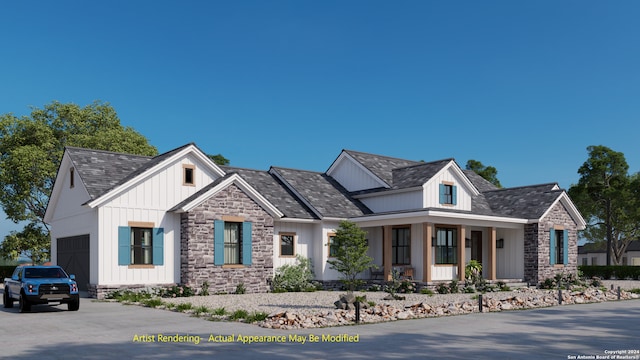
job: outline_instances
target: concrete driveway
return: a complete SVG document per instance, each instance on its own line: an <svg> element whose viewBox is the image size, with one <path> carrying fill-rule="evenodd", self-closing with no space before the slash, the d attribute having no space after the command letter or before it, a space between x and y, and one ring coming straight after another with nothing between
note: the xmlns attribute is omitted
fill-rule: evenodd
<svg viewBox="0 0 640 360"><path fill-rule="evenodd" d="M79 312L68 312L65 307L34 306L31 313L19 314L17 307L10 309L0 308L0 337L2 344L0 358L21 359L277 359L485 359L568 359L582 355L591 356L604 355L612 351L624 351L640 360L640 300L581 305L560 306L542 309L401 321L389 323L294 331L277 331L240 323L212 322L175 312L82 299ZM344 342L350 339L358 342Z"/></svg>

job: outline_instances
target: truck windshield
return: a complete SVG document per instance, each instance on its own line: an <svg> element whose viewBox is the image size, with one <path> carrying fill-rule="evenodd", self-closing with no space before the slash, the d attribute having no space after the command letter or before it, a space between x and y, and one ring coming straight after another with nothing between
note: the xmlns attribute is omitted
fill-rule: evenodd
<svg viewBox="0 0 640 360"><path fill-rule="evenodd" d="M25 271L25 278L65 278L67 277L64 271L60 268L26 268Z"/></svg>

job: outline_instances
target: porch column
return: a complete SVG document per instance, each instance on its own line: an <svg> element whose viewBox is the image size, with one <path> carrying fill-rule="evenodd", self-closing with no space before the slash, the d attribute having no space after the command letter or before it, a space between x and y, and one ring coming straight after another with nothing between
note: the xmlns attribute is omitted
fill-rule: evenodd
<svg viewBox="0 0 640 360"><path fill-rule="evenodd" d="M460 281L465 281L466 252L465 240L465 227L460 225L459 224L457 234L458 232L458 276Z"/></svg>
<svg viewBox="0 0 640 360"><path fill-rule="evenodd" d="M392 226L383 226L383 261L384 273L383 278L387 281L391 281L392 261Z"/></svg>
<svg viewBox="0 0 640 360"><path fill-rule="evenodd" d="M490 280L496 280L496 227L488 227L489 241L488 266L487 279Z"/></svg>
<svg viewBox="0 0 640 360"><path fill-rule="evenodd" d="M431 223L423 223L423 237L424 235L423 244L423 270L422 281L427 283L431 282L431 276L432 254L432 246L433 228Z"/></svg>

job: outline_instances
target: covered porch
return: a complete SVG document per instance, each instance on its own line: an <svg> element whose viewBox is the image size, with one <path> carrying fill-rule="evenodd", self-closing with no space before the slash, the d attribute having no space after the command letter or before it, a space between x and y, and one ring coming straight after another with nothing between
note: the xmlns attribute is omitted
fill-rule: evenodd
<svg viewBox="0 0 640 360"><path fill-rule="evenodd" d="M410 274L412 280L427 283L456 280L465 281L465 267L472 259L482 264L482 277L490 281L521 281L524 277L524 225L516 223L488 223L484 221L471 220L463 221L451 219L427 219L432 221L406 221L410 219L388 219L385 225L369 226L362 221L361 226L368 233L369 253L378 267L378 273L382 280L391 280L393 269Z"/></svg>

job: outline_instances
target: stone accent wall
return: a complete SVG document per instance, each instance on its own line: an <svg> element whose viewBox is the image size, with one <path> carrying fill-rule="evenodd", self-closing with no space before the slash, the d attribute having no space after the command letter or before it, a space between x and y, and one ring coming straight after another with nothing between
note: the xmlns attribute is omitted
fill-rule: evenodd
<svg viewBox="0 0 640 360"><path fill-rule="evenodd" d="M218 292L234 293L238 284L243 283L247 292L256 293L270 291L270 282L273 276L273 218L239 188L233 184L226 189L220 192L189 212L181 214L181 230L180 271L182 284L199 290L205 281L209 283L209 290L211 294ZM214 220L222 220L222 216L229 216L242 217L246 221L252 222L252 262L250 266L238 265L214 266Z"/></svg>
<svg viewBox="0 0 640 360"><path fill-rule="evenodd" d="M577 250L578 246L577 225L571 217L562 203L558 202L551 210L546 217L536 224L525 224L525 281L533 284L537 284L560 273L575 273L577 270ZM561 226L568 231L568 265L550 265L550 239L549 232L555 226Z"/></svg>

